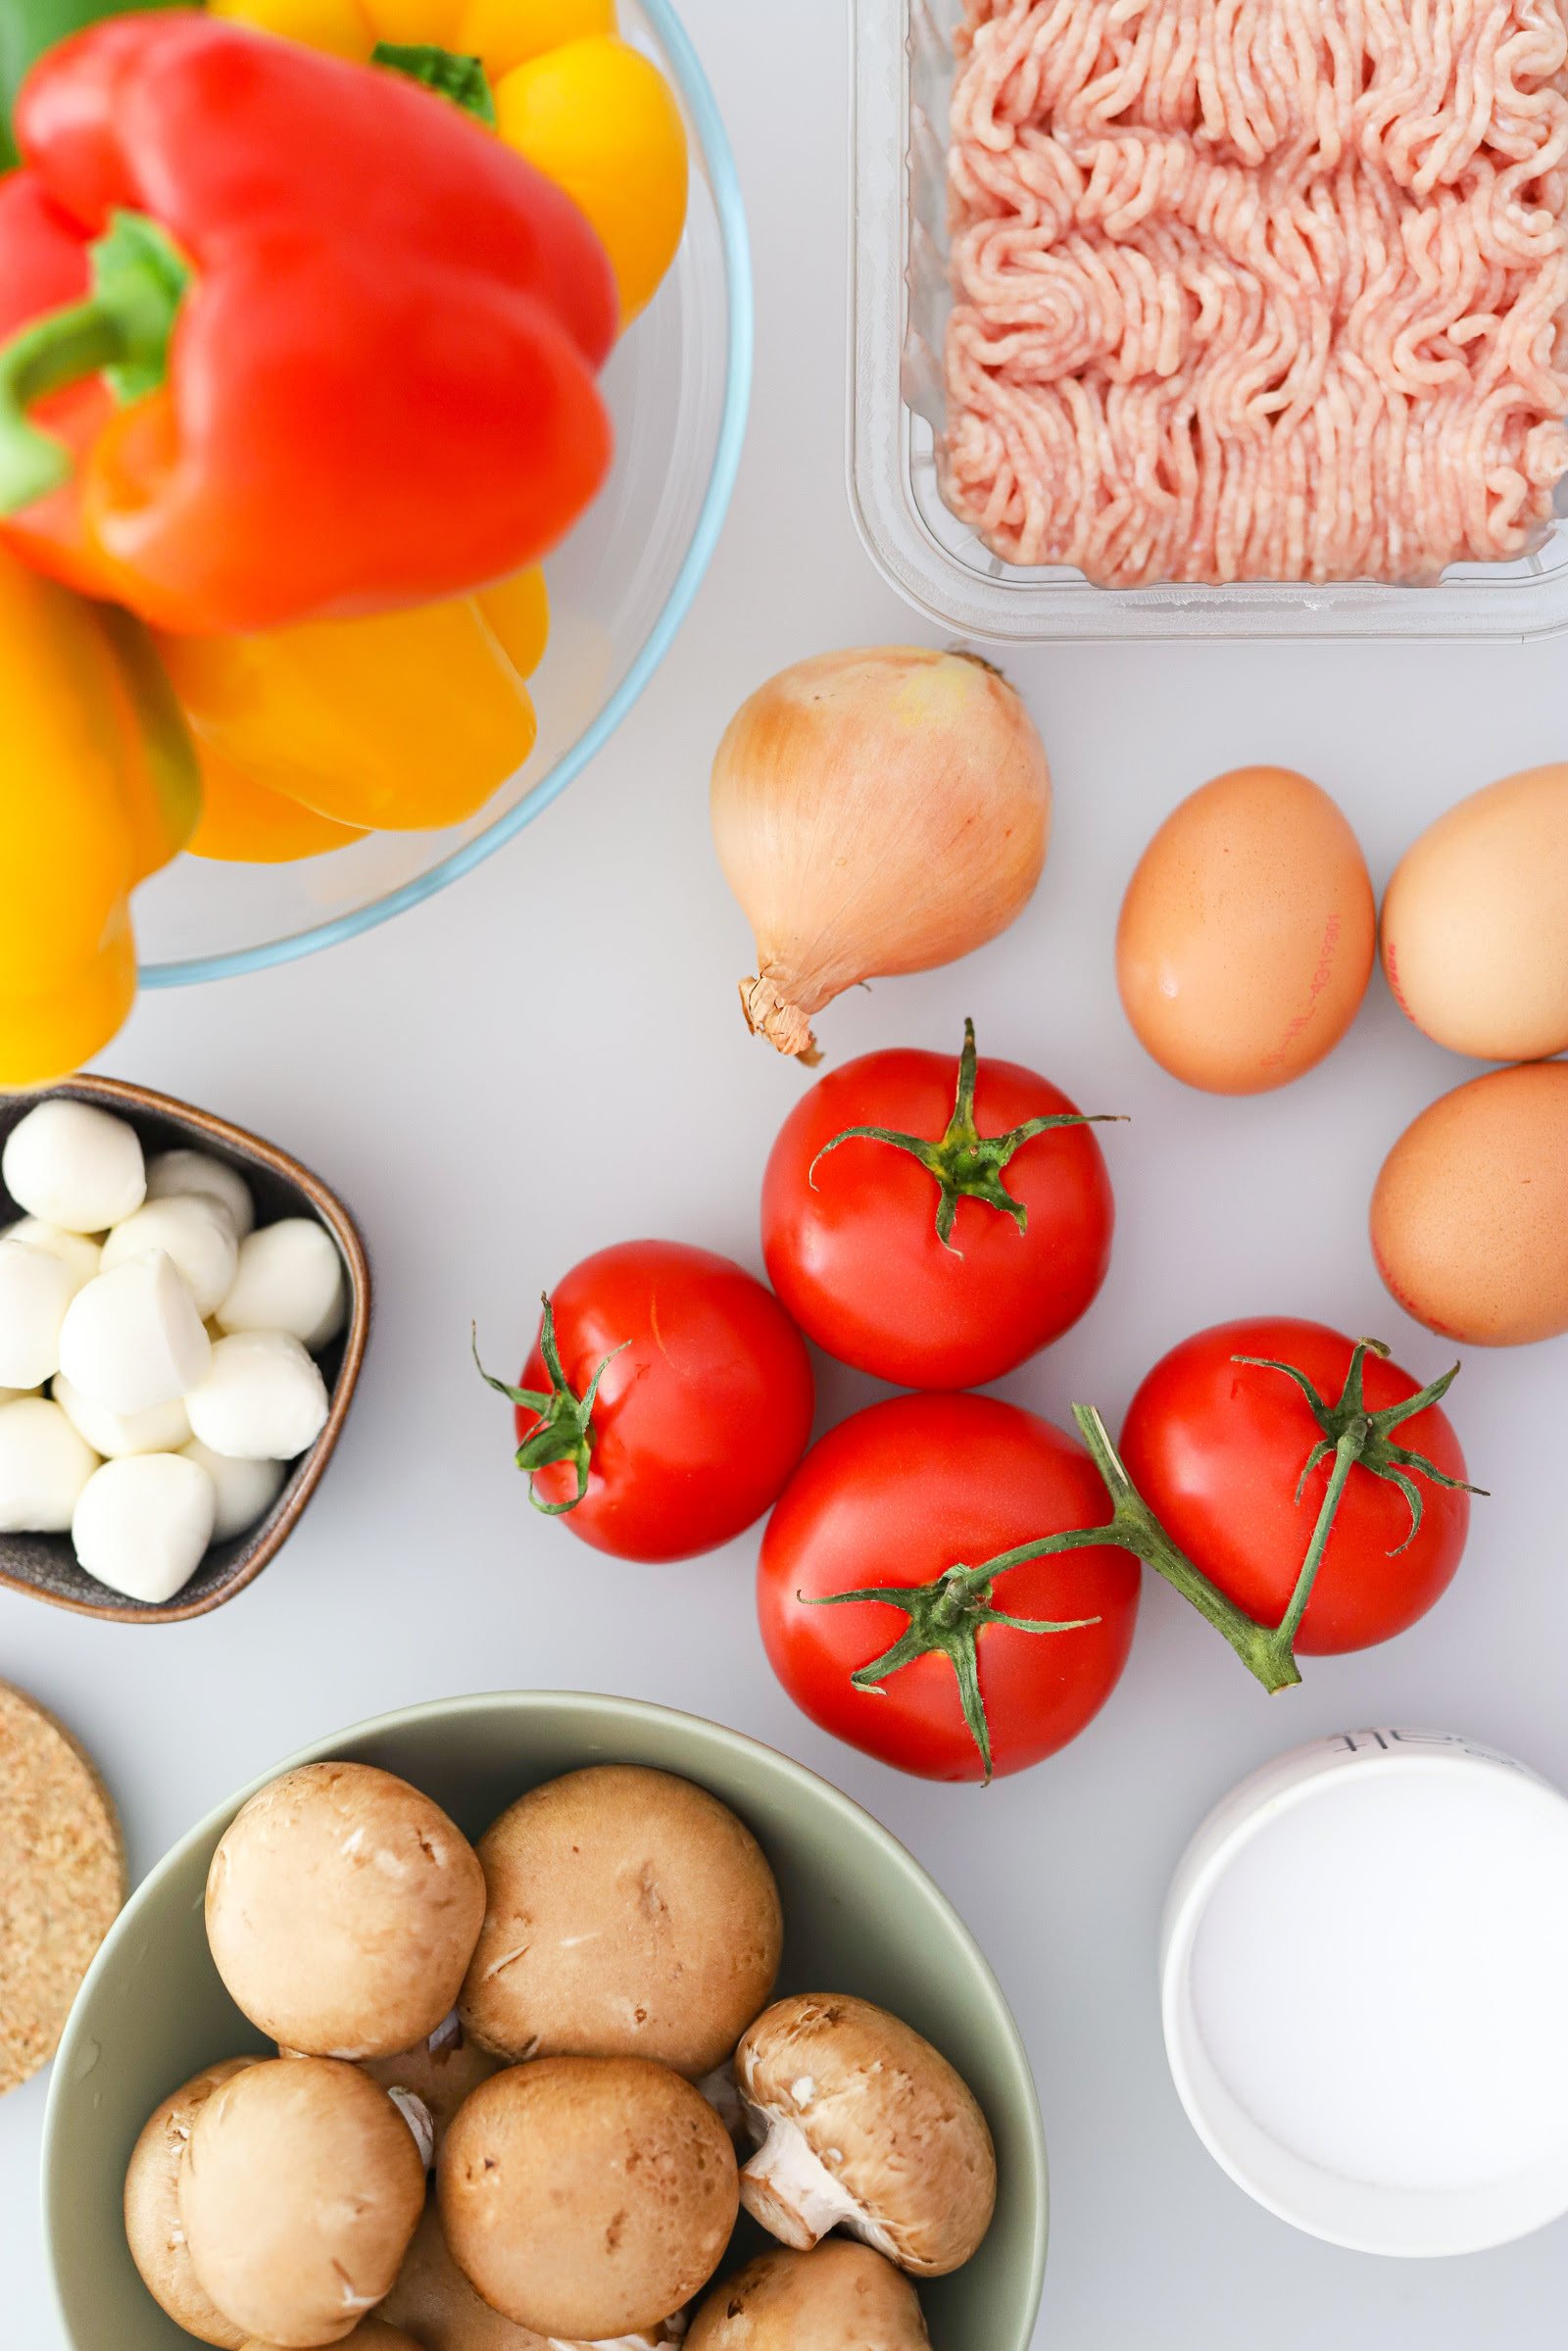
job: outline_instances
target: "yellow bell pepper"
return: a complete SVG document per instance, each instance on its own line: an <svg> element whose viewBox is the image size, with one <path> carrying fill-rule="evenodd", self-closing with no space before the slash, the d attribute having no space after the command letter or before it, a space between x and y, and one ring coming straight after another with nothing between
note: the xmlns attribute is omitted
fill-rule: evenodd
<svg viewBox="0 0 1568 2351"><path fill-rule="evenodd" d="M500 136L573 198L605 245L616 278L623 328L646 307L671 264L683 233L688 196L688 161L683 118L665 81L649 59L620 39L602 35L572 40L530 59L501 78L493 91Z"/></svg>
<svg viewBox="0 0 1568 2351"><path fill-rule="evenodd" d="M368 829L435 829L459 823L474 813L527 759L537 728L525 681L544 651L549 608L542 575L533 569L474 597L350 621L313 624L253 636L162 638L163 659L199 745L213 794L212 816L193 845L200 856L264 861L321 853ZM279 796L315 815L315 824L301 824L273 805Z"/></svg>
<svg viewBox="0 0 1568 2351"><path fill-rule="evenodd" d="M127 901L136 882L170 858L188 838L200 809L195 756L145 635L137 623L77 599L0 548L0 1088L25 1088L67 1075L101 1048L121 1025L134 997L135 962Z"/></svg>
<svg viewBox="0 0 1568 2351"><path fill-rule="evenodd" d="M646 306L674 259L685 224L689 168L684 122L668 83L643 54L616 37L613 0L211 0L215 12L358 62L368 62L377 43L442 50L480 61L490 87L499 136L574 198L607 248L616 277L623 327Z"/></svg>
<svg viewBox="0 0 1568 2351"><path fill-rule="evenodd" d="M286 862L312 857L366 838L364 830L335 823L290 797L262 785L212 748L200 747L203 804L201 819L187 848L192 856L214 861L257 863Z"/></svg>

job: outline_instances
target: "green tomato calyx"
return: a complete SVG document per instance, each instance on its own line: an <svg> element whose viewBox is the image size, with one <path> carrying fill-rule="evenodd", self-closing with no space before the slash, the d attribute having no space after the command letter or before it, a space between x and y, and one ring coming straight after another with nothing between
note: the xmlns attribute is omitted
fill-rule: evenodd
<svg viewBox="0 0 1568 2351"><path fill-rule="evenodd" d="M851 1126L825 1144L812 1162L807 1178L814 1190L816 1169L824 1157L847 1143L858 1140L876 1142L909 1153L930 1172L940 1189L935 1227L938 1240L949 1249L959 1198L975 1199L1011 1217L1020 1236L1027 1230L1027 1207L1007 1191L1002 1179L1010 1159L1024 1144L1054 1128L1120 1121L1120 1114L1057 1113L1036 1117L1001 1135L981 1136L975 1118L977 1056L973 1019L966 1018L953 1113L944 1134L935 1141L876 1126Z"/></svg>
<svg viewBox="0 0 1568 2351"><path fill-rule="evenodd" d="M476 1330L470 1334L474 1362L486 1384L514 1404L534 1413L540 1425L516 1448L515 1466L529 1476L529 1501L545 1515L566 1515L584 1499L588 1489L591 1459L596 1440L592 1416L605 1371L630 1342L625 1342L601 1361L580 1397L571 1388L561 1364L551 1297L545 1293L539 1346L552 1386L548 1392L513 1387L487 1372L477 1354ZM534 1484L538 1471L565 1460L574 1464L577 1478L576 1494L563 1502L541 1500Z"/></svg>

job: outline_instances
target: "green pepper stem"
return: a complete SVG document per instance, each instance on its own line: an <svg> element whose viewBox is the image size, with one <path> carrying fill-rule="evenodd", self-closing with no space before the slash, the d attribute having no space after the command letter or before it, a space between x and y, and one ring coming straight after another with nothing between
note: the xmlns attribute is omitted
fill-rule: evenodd
<svg viewBox="0 0 1568 2351"><path fill-rule="evenodd" d="M189 268L161 228L140 215L119 212L107 233L90 250L94 289L87 298L31 321L0 348L0 514L13 514L68 483L73 472L73 455L62 443L30 422L28 409L71 384L101 374L121 401L137 400L164 382L169 345L190 276Z"/></svg>
<svg viewBox="0 0 1568 2351"><path fill-rule="evenodd" d="M493 127L498 120L492 91L481 58L431 44L402 44L379 40L371 51L370 64L395 72L443 97L479 122Z"/></svg>

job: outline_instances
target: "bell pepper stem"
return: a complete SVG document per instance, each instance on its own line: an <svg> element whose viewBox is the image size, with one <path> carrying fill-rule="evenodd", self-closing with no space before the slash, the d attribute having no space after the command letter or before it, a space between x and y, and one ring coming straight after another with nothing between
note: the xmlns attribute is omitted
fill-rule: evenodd
<svg viewBox="0 0 1568 2351"><path fill-rule="evenodd" d="M121 360L125 346L118 322L93 299L52 315L15 337L0 355L0 512L11 514L63 486L72 477L73 460L64 445L29 421L26 409L53 392Z"/></svg>
<svg viewBox="0 0 1568 2351"><path fill-rule="evenodd" d="M459 109L483 123L494 128L497 119L492 90L481 58L431 44L404 44L378 40L372 50L369 63L400 73L456 105Z"/></svg>
<svg viewBox="0 0 1568 2351"><path fill-rule="evenodd" d="M61 442L32 423L27 413L34 404L74 383L102 374L121 401L138 399L164 381L171 336L189 280L190 270L163 230L142 216L116 213L109 230L90 250L94 291L83 300L35 319L0 347L0 514L13 514L68 483L73 473L73 455Z"/></svg>

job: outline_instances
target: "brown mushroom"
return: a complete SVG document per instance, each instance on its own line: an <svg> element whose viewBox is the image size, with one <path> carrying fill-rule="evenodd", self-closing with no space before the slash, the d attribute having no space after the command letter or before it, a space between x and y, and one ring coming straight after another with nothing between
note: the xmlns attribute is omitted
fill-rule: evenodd
<svg viewBox="0 0 1568 2351"><path fill-rule="evenodd" d="M342 2351L422 2351L422 2347L409 2334L373 2315L361 2321L349 2336L342 2338ZM248 2337L240 2351L276 2351L276 2347Z"/></svg>
<svg viewBox="0 0 1568 2351"><path fill-rule="evenodd" d="M350 2063L315 2058L265 2061L246 2067L214 2091L195 2115L178 2180L179 2214L197 2279L215 2307L245 2334L285 2351L303 2351L342 2340L390 2289L424 2204L424 2166L408 2126L386 2093Z"/></svg>
<svg viewBox="0 0 1568 2351"><path fill-rule="evenodd" d="M240 2009L274 2040L307 2054L356 2059L396 2055L431 2035L453 2008L485 1910L483 1875L468 1841L437 1805L399 1778L368 1765L328 1761L285 1773L250 1800L231 1823L213 1857L206 1892L207 1932L218 1971Z"/></svg>
<svg viewBox="0 0 1568 2351"><path fill-rule="evenodd" d="M397 2055L360 2061L360 2069L393 2097L421 2146L428 2137L431 2161L458 2108L474 2087L499 2069L501 2062L466 2033L455 2012L427 2039ZM278 2056L291 2059L305 2053L279 2045Z"/></svg>
<svg viewBox="0 0 1568 2351"><path fill-rule="evenodd" d="M391 2322L415 2332L424 2351L543 2351L544 2338L507 2319L478 2296L453 2259L446 2240L434 2196L429 2200L393 2287L381 2308Z"/></svg>
<svg viewBox="0 0 1568 2351"><path fill-rule="evenodd" d="M256 2061L237 2057L206 2067L157 2107L139 2134L127 2167L123 2195L124 2226L130 2253L145 2285L163 2310L196 2339L224 2351L238 2351L245 2334L217 2309L195 2276L178 2208L178 2175L196 2113L224 2082Z"/></svg>
<svg viewBox="0 0 1568 2351"><path fill-rule="evenodd" d="M782 1947L781 1910L772 1871L751 1832L712 1794L683 1779L642 1767L604 1765L569 1773L529 1791L494 1823L477 1846L487 1886L486 1915L459 2005L466 2026L480 2041L510 2059L569 2054L651 2057L695 2080L722 2063L772 1991Z"/></svg>
<svg viewBox="0 0 1568 2351"><path fill-rule="evenodd" d="M968 2260L985 2235L996 2201L996 2166L991 2134L974 2097L951 2064L912 2029L873 2004L847 1996L800 1995L774 2004L750 2029L736 2053L735 2074L760 2147L741 2173L741 2201L762 2227L797 2250L808 2250L833 2229L842 2228L907 2271L928 2276L945 2275Z"/></svg>
<svg viewBox="0 0 1568 2351"><path fill-rule="evenodd" d="M447 2135L436 2172L439 2208L450 2251L480 2295L508 2318L546 2336L590 2343L655 2328L705 2285L724 2252L738 2206L734 2150L721 2123L698 2090L671 2070L639 2058L542 2058L494 2076L465 2102Z"/></svg>
<svg viewBox="0 0 1568 2351"><path fill-rule="evenodd" d="M781 2248L762 2255L709 2293L687 2337L685 2351L929 2351L930 2340L914 2288L897 2269L869 2247L835 2238L804 2253Z"/></svg>
<svg viewBox="0 0 1568 2351"><path fill-rule="evenodd" d="M424 2351L601 2351L599 2346L573 2344L560 2337L546 2337L506 2318L479 2297L455 2262L447 2246L435 2199L430 2200L393 2289L382 2306L384 2316L410 2330ZM674 2327L664 2325L616 2338L605 2351L662 2351L680 2342L684 2327L678 2319Z"/></svg>

